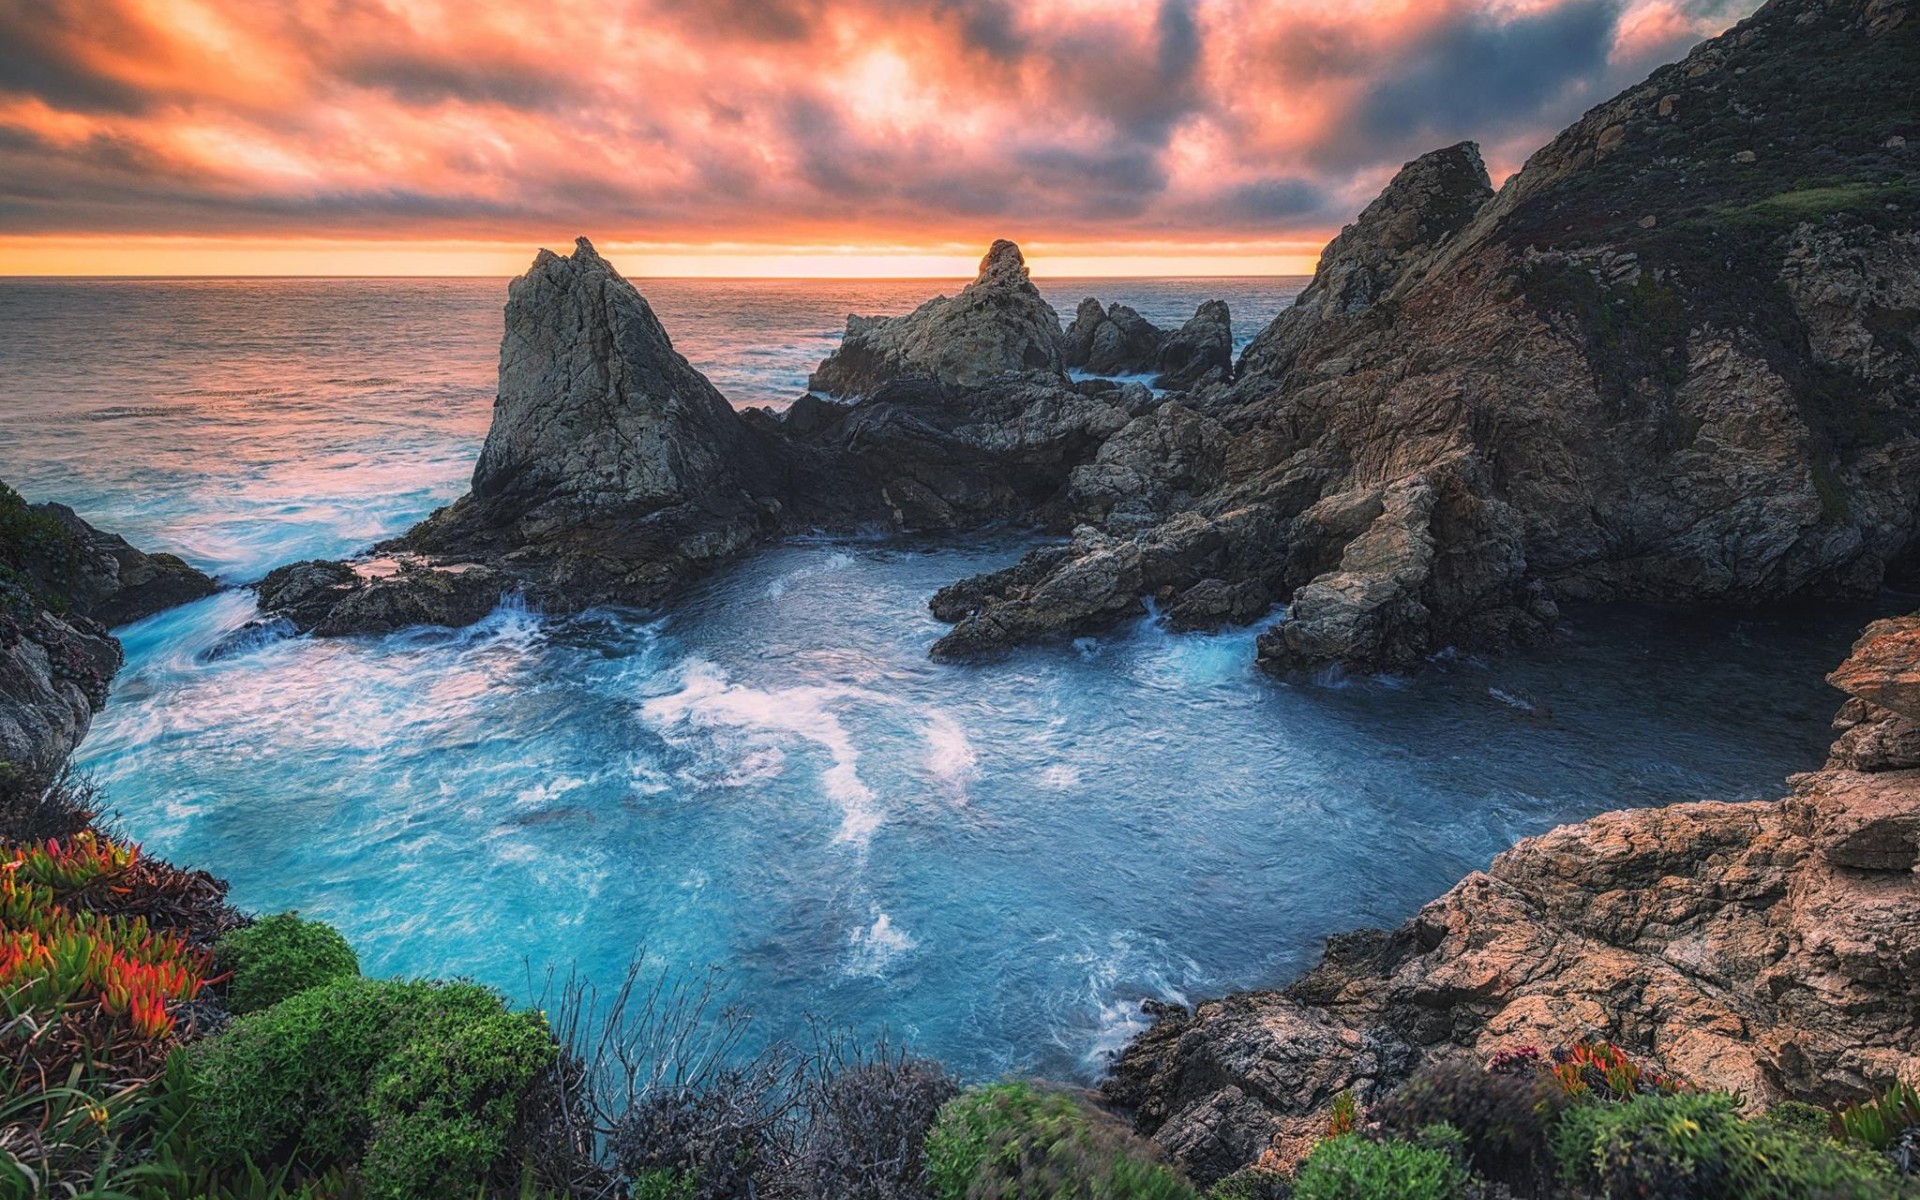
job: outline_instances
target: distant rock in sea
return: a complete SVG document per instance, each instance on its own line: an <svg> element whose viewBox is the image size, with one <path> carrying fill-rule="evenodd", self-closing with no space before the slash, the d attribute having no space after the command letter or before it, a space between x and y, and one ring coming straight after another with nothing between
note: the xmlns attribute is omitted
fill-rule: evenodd
<svg viewBox="0 0 1920 1200"><path fill-rule="evenodd" d="M1059 316L1032 284L1020 248L1011 241L997 240L982 259L977 278L953 298L936 297L905 316L891 318L850 316L841 346L822 363L809 380L809 389L835 396L869 396L893 380L911 376L924 377L950 387L973 388L1011 377L1037 376L1048 381L1061 378L1064 370Z"/></svg>

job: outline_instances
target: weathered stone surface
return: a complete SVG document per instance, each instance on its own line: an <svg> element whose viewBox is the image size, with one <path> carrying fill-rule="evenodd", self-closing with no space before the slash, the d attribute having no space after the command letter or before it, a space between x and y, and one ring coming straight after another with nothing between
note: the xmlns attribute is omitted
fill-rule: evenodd
<svg viewBox="0 0 1920 1200"><path fill-rule="evenodd" d="M1070 369L1081 369L1100 376L1147 374L1155 370L1168 335L1130 307L1116 302L1103 308L1097 299L1090 297L1082 301L1063 338L1063 364Z"/></svg>
<svg viewBox="0 0 1920 1200"><path fill-rule="evenodd" d="M1830 684L1869 704L1911 719L1920 719L1920 615L1876 621L1867 627L1847 660L1827 677Z"/></svg>
<svg viewBox="0 0 1920 1200"><path fill-rule="evenodd" d="M1233 340L1230 311L1225 301L1209 300L1200 305L1195 315L1178 330L1166 335L1155 358L1158 373L1153 386L1181 391L1211 382L1225 382L1231 377Z"/></svg>
<svg viewBox="0 0 1920 1200"><path fill-rule="evenodd" d="M214 581L173 554L141 552L119 535L97 530L65 505L49 503L37 507L57 517L73 534L75 559L61 568L62 590L73 611L111 627L127 624L164 610L213 594L219 587Z"/></svg>
<svg viewBox="0 0 1920 1200"><path fill-rule="evenodd" d="M1240 994L1165 1015L1121 1057L1103 1090L1204 1183L1270 1149L1294 1159L1322 1135L1333 1095L1350 1088L1364 1104L1396 1085L1424 1061L1601 1036L1699 1085L1739 1091L1756 1107L1789 1097L1828 1103L1859 1098L1897 1079L1920 1080L1920 769L1860 773L1832 768L1793 779L1794 795L1767 803L1701 803L1610 813L1520 842L1391 933L1373 931L1331 939L1321 965L1283 990ZM1900 627L1870 637L1837 676L1850 679L1909 668L1895 653L1920 651Z"/></svg>
<svg viewBox="0 0 1920 1200"><path fill-rule="evenodd" d="M57 774L105 702L111 680L123 659L119 643L109 634L106 623L124 624L214 591L214 582L171 555L145 555L118 536L95 529L62 504L30 505L2 482L0 487L0 636L0 799L42 786Z"/></svg>
<svg viewBox="0 0 1920 1200"><path fill-rule="evenodd" d="M98 623L77 615L59 616L30 601L9 604L9 611L0 612L0 791L44 783L54 777L89 729L92 715L104 705L110 680L122 661L119 643Z"/></svg>
<svg viewBox="0 0 1920 1200"><path fill-rule="evenodd" d="M1059 316L1032 285L1019 247L1002 239L989 248L975 280L953 298L937 297L902 318L849 317L842 345L820 365L809 381L809 389L837 396L867 397L894 379L923 375L951 387L974 388L1010 376L1035 375L1056 380L1064 374Z"/></svg>

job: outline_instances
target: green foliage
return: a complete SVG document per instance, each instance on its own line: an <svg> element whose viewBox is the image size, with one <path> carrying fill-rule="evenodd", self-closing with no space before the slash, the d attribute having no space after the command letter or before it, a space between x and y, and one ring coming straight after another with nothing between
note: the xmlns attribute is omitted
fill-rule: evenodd
<svg viewBox="0 0 1920 1200"><path fill-rule="evenodd" d="M696 1182L693 1176L665 1168L658 1168L640 1172L634 1179L629 1194L632 1200L693 1200L696 1194Z"/></svg>
<svg viewBox="0 0 1920 1200"><path fill-rule="evenodd" d="M239 1016L264 1009L291 995L342 977L358 976L359 964L353 949L337 931L324 923L302 920L294 911L271 916L223 935L216 948L217 963L232 975L227 987L229 1009Z"/></svg>
<svg viewBox="0 0 1920 1200"><path fill-rule="evenodd" d="M1566 1183L1591 1190L1601 1200L1654 1196L1683 1200L1887 1200L1897 1195L1890 1166L1883 1160L1774 1123L1741 1121L1734 1098L1720 1093L1685 1095L1641 1095L1619 1104L1585 1103L1564 1114L1555 1132L1555 1151Z"/></svg>
<svg viewBox="0 0 1920 1200"><path fill-rule="evenodd" d="M1394 1140L1375 1142L1351 1134L1322 1141L1300 1167L1294 1183L1293 1200L1452 1200L1466 1195L1470 1179L1464 1169L1446 1150Z"/></svg>
<svg viewBox="0 0 1920 1200"><path fill-rule="evenodd" d="M211 1164L229 1168L252 1162L292 1162L316 1171L356 1159L369 1196L398 1199L438 1196L470 1188L500 1167L524 1090L554 1061L558 1050L541 1017L506 1010L495 993L473 984L363 980L352 976L297 993L269 1008L236 1021L225 1033L185 1049L185 1084L192 1097L190 1132Z"/></svg>
<svg viewBox="0 0 1920 1200"><path fill-rule="evenodd" d="M1290 1190L1285 1176L1278 1172L1251 1166L1237 1171L1214 1184L1205 1194L1205 1200L1288 1200Z"/></svg>
<svg viewBox="0 0 1920 1200"><path fill-rule="evenodd" d="M1549 1174L1548 1137L1553 1121L1569 1102L1553 1077L1540 1070L1488 1071L1466 1062L1425 1067L1389 1096L1370 1108L1369 1117L1389 1134L1410 1139L1423 1130L1443 1123L1458 1130L1463 1140L1463 1158L1475 1173L1518 1187L1526 1187Z"/></svg>
<svg viewBox="0 0 1920 1200"><path fill-rule="evenodd" d="M1109 1121L1099 1120L1070 1095L1011 1081L970 1090L945 1104L925 1144L926 1179L934 1200L1055 1200L1062 1197L1083 1197L1087 1200L1194 1200L1194 1191L1174 1170L1154 1160L1149 1146Z"/></svg>
<svg viewBox="0 0 1920 1200"><path fill-rule="evenodd" d="M77 539L68 526L52 513L31 506L10 486L0 482L0 563L23 570L31 563L40 562L64 564L72 561L77 552Z"/></svg>
<svg viewBox="0 0 1920 1200"><path fill-rule="evenodd" d="M1789 1100L1777 1104L1768 1109L1763 1118L1766 1123L1784 1131L1815 1139L1828 1137L1834 1125L1834 1115L1827 1110L1811 1104Z"/></svg>
<svg viewBox="0 0 1920 1200"><path fill-rule="evenodd" d="M1863 1144L1876 1150L1891 1149L1907 1130L1920 1126L1920 1092L1905 1084L1896 1082L1887 1092L1873 1100L1850 1106L1841 1112L1837 1120L1839 1131L1845 1139Z"/></svg>

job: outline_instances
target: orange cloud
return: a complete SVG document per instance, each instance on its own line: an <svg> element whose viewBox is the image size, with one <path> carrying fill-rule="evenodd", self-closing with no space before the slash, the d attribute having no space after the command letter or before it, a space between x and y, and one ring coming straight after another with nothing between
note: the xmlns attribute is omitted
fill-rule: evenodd
<svg viewBox="0 0 1920 1200"><path fill-rule="evenodd" d="M333 239L511 245L583 231L605 241L656 246L748 245L752 254L968 246L1002 234L1098 256L1133 243L1296 258L1347 220L1401 161L1431 147L1474 136L1508 169L1578 111L1737 17L1742 10L1699 0L1292 0L1030 0L511 0L0 0L0 255L0 270L18 269L25 247L89 238Z"/></svg>

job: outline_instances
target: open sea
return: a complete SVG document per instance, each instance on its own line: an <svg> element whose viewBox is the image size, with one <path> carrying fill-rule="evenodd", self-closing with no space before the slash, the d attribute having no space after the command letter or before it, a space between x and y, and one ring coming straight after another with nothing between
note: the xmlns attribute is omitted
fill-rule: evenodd
<svg viewBox="0 0 1920 1200"><path fill-rule="evenodd" d="M1269 679L1252 669L1255 628L1176 635L1149 617L1112 632L968 667L930 663L928 597L947 581L1013 561L1035 536L1002 529L956 540L799 540L740 563L666 614L597 611L561 620L508 604L475 628L334 641L290 639L219 657L209 650L253 613L251 594L235 589L120 630L129 660L78 759L106 788L123 830L165 857L227 877L242 908L301 911L341 927L371 973L475 976L524 1001L548 967L613 982L634 957L673 971L716 966L770 1037L802 1034L809 1016L896 1034L974 1078L1021 1070L1088 1082L1135 1029L1143 997L1186 1000L1285 981L1311 964L1328 933L1401 919L1517 838L1609 808L1700 798L1771 798L1786 773L1819 765L1840 698L1820 681L1876 607L1711 617L1573 610L1553 644L1500 661L1445 655L1413 678ZM348 554L403 529L462 492L490 416L504 280L0 280L0 480L240 584L287 560ZM785 406L838 339L846 313L899 313L960 281L639 281L680 350L738 405ZM1178 325L1205 298L1227 299L1242 344L1298 293L1302 279L1039 281L1064 318L1083 294L1130 303L1161 325Z"/></svg>

